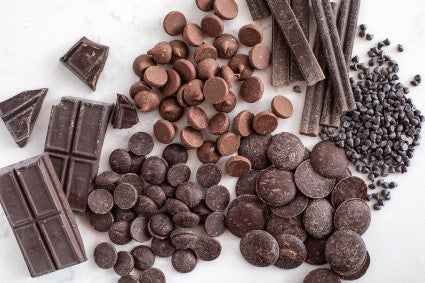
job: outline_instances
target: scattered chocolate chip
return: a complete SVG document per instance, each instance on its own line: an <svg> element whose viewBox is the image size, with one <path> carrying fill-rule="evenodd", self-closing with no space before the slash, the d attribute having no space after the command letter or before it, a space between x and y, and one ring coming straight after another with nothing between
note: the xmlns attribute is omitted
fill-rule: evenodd
<svg viewBox="0 0 425 283"><path fill-rule="evenodd" d="M304 214L304 225L309 234L317 238L323 238L327 236L332 232L334 227L333 222L334 209L330 203L325 199L317 199L310 202Z"/></svg>
<svg viewBox="0 0 425 283"><path fill-rule="evenodd" d="M307 254L305 246L303 242L297 237L290 234L283 233L275 237L279 247L279 256L277 260L274 265L280 268L287 269L291 269L295 268L299 266L303 263L306 258Z"/></svg>
<svg viewBox="0 0 425 283"><path fill-rule="evenodd" d="M180 59L176 61L175 61L173 65L173 69L178 72L182 80L182 81L187 83L195 79L196 77L196 71L195 67L192 62L186 59Z"/></svg>
<svg viewBox="0 0 425 283"><path fill-rule="evenodd" d="M95 188L98 189L104 189L110 191L108 192L112 192L121 177L121 175L115 172L111 171L105 171L100 174L96 177L95 184Z"/></svg>
<svg viewBox="0 0 425 283"><path fill-rule="evenodd" d="M168 35L175 36L182 34L185 27L187 23L186 18L181 12L177 11L170 11L165 17L163 23L163 27L165 31Z"/></svg>
<svg viewBox="0 0 425 283"><path fill-rule="evenodd" d="M198 184L191 182L185 182L177 187L176 192L176 198L181 201L189 207L192 208L199 204L199 203L203 197L203 192L201 188Z"/></svg>
<svg viewBox="0 0 425 283"><path fill-rule="evenodd" d="M293 91L296 93L301 93L302 91L301 87L299 85L295 85L293 88Z"/></svg>
<svg viewBox="0 0 425 283"><path fill-rule="evenodd" d="M118 185L123 184L129 184L133 186L136 190L138 195L139 194L142 192L144 185L142 178L137 174L135 173L128 173L122 175L118 183ZM140 169L139 172L137 173L140 173Z"/></svg>
<svg viewBox="0 0 425 283"><path fill-rule="evenodd" d="M202 145L202 146L197 149L197 156L200 162L204 164L210 163L214 164L218 162L220 158L220 154L218 152L216 145L216 143L212 141L205 141Z"/></svg>
<svg viewBox="0 0 425 283"><path fill-rule="evenodd" d="M238 35L239 41L246 46L251 47L262 42L263 38L263 35L261 30L257 27L251 24L249 24L244 26L239 30Z"/></svg>
<svg viewBox="0 0 425 283"><path fill-rule="evenodd" d="M202 146L203 142L203 138L202 133L190 127L186 127L181 130L180 135L181 141L184 146L188 149L196 149Z"/></svg>
<svg viewBox="0 0 425 283"><path fill-rule="evenodd" d="M198 215L194 213L190 212L179 212L173 216L173 220L176 225L185 228L192 228L198 225L200 221L200 219Z"/></svg>
<svg viewBox="0 0 425 283"><path fill-rule="evenodd" d="M134 205L134 209L138 215L146 217L150 217L156 214L157 212L157 207L154 201L148 197L147 197L143 195L139 195L135 207Z"/></svg>
<svg viewBox="0 0 425 283"><path fill-rule="evenodd" d="M328 141L322 141L314 146L311 153L311 157L310 161L313 168L316 172L324 177L329 178L337 178L345 173L348 167L349 162L345 154L344 150L336 146L334 142Z"/></svg>
<svg viewBox="0 0 425 283"><path fill-rule="evenodd" d="M208 123L208 129L211 134L216 135L222 135L228 132L228 131L230 127L230 119L228 114L223 112L218 112L220 113L216 113L213 117L212 116Z"/></svg>
<svg viewBox="0 0 425 283"><path fill-rule="evenodd" d="M281 133L272 137L270 143L267 148L267 154L268 158L276 168L287 170L292 170L296 169L303 160L304 156L305 148L301 140L296 136L290 133Z"/></svg>
<svg viewBox="0 0 425 283"><path fill-rule="evenodd" d="M327 197L332 191L336 183L336 179L328 179L323 177L315 172L310 164L310 160L306 160L298 166L295 172L295 182L299 190L305 195L311 198L317 199Z"/></svg>
<svg viewBox="0 0 425 283"><path fill-rule="evenodd" d="M118 256L115 248L113 244L106 242L104 242L97 245L94 251L94 259L97 266L103 269L108 269L112 268L115 264Z"/></svg>
<svg viewBox="0 0 425 283"><path fill-rule="evenodd" d="M204 12L208 12L214 10L214 0L195 0L196 4L199 9Z"/></svg>
<svg viewBox="0 0 425 283"><path fill-rule="evenodd" d="M170 62L172 57L172 48L169 42L168 42L162 41L164 42L160 42L157 44L146 53L151 56L154 61L158 64L166 64ZM161 84L162 86L162 82L160 82L158 77L158 81L154 83ZM152 81L151 83L147 82L150 86L154 86L156 85L152 85ZM146 69L145 73L145 75L148 70L150 68ZM163 74L165 73L161 72L161 76L165 75ZM154 71L159 73L158 70ZM168 81L168 76L167 79Z"/></svg>
<svg viewBox="0 0 425 283"><path fill-rule="evenodd" d="M278 95L273 98L271 105L272 111L277 117L284 119L290 118L293 114L294 111L293 106L290 100L283 96L279 95Z"/></svg>
<svg viewBox="0 0 425 283"><path fill-rule="evenodd" d="M140 276L139 281L139 283L165 283L166 281L166 279L164 273L160 270L156 268L149 268L145 270L144 270Z"/></svg>
<svg viewBox="0 0 425 283"><path fill-rule="evenodd" d="M122 276L118 281L118 283L139 283L139 280L135 277L131 275L125 275L127 276Z"/></svg>
<svg viewBox="0 0 425 283"><path fill-rule="evenodd" d="M183 38L187 43L188 44L193 47L196 47L200 45L204 42L204 35L200 26L194 23L190 23L188 24L187 24L183 31Z"/></svg>
<svg viewBox="0 0 425 283"><path fill-rule="evenodd" d="M137 93L134 100L135 104L139 110L139 111L144 112L150 112L158 108L158 107L160 103L160 99L158 95L155 92L151 91L142 91L138 93Z"/></svg>
<svg viewBox="0 0 425 283"><path fill-rule="evenodd" d="M255 76L254 76L247 78L242 84L240 90L240 94L242 98L245 102L252 103L256 102L256 101L260 100L263 95L264 91L264 85L261 79Z"/></svg>
<svg viewBox="0 0 425 283"><path fill-rule="evenodd" d="M172 256L172 264L175 270L182 273L187 273L193 271L196 266L197 262L197 259L195 253L188 249L184 250L176 250Z"/></svg>
<svg viewBox="0 0 425 283"><path fill-rule="evenodd" d="M199 216L199 224L204 224L206 219L212 212L207 206L204 199L202 200L201 200L199 204L192 208L191 211L192 212Z"/></svg>
<svg viewBox="0 0 425 283"><path fill-rule="evenodd" d="M196 178L196 179L199 184L200 185L205 188L209 188L220 183L222 176L222 171L220 167L218 165L214 164L203 164L197 169Z"/></svg>
<svg viewBox="0 0 425 283"><path fill-rule="evenodd" d="M137 201L138 193L136 189L133 185L127 183L123 183L123 184L118 185L114 191L113 199L116 206L122 209L131 209L135 205Z"/></svg>
<svg viewBox="0 0 425 283"><path fill-rule="evenodd" d="M171 144L166 146L164 150L162 155L163 159L167 161L167 162L170 166L181 163L186 163L188 159L188 153L185 147L180 144Z"/></svg>
<svg viewBox="0 0 425 283"><path fill-rule="evenodd" d="M140 245L133 248L130 252L134 259L134 266L137 270L142 271L143 271L153 266L155 260L155 256L153 253L152 249L146 246Z"/></svg>
<svg viewBox="0 0 425 283"><path fill-rule="evenodd" d="M143 164L141 174L144 180L150 184L154 185L158 185L164 182L165 181L168 168L166 161L156 156L152 156L148 158L147 158Z"/></svg>
<svg viewBox="0 0 425 283"><path fill-rule="evenodd" d="M240 249L241 253L245 260L255 266L261 267L265 267L269 266L273 264L278 260L279 254L279 247L278 243L274 237L265 231L258 230L254 230L246 233L242 238L240 244Z"/></svg>
<svg viewBox="0 0 425 283"><path fill-rule="evenodd" d="M252 123L253 128L258 134L265 135L270 134L276 130L278 126L278 121L276 116L271 112L267 111L264 111L259 113L253 118Z"/></svg>
<svg viewBox="0 0 425 283"><path fill-rule="evenodd" d="M131 158L130 154L126 151L122 149L115 149L111 154L109 158L109 164L111 168L111 169L117 173L122 174L128 173L131 167Z"/></svg>
<svg viewBox="0 0 425 283"><path fill-rule="evenodd" d="M239 149L240 143L240 137L234 133L228 132L222 135L221 135L217 141L217 148L220 155L224 156L228 156L234 153Z"/></svg>
<svg viewBox="0 0 425 283"><path fill-rule="evenodd" d="M96 231L101 232L108 232L109 230L112 226L114 222L114 217L112 213L110 212L105 213L107 214L99 214L91 213L89 214L90 222L90 223Z"/></svg>
<svg viewBox="0 0 425 283"><path fill-rule="evenodd" d="M261 170L269 167L270 163L267 153L267 149L272 138L272 135L259 135L254 133L250 135L241 139L241 144L238 151L239 155L248 158L251 162L252 168L256 170ZM278 153L280 149L277 149Z"/></svg>
<svg viewBox="0 0 425 283"><path fill-rule="evenodd" d="M125 251L119 251L117 255L117 260L114 266L113 266L115 273L121 276L125 276L130 274L133 270L134 266L134 261L133 257L129 252Z"/></svg>
<svg viewBox="0 0 425 283"><path fill-rule="evenodd" d="M143 78L146 83L150 86L155 87L160 87L164 86L167 82L168 78L166 71L162 68L157 66L150 66L145 70Z"/></svg>
<svg viewBox="0 0 425 283"><path fill-rule="evenodd" d="M174 139L176 134L176 127L170 122L164 119L159 119L161 120L156 121L153 127L154 134L157 139L160 143L167 144L171 143Z"/></svg>
<svg viewBox="0 0 425 283"><path fill-rule="evenodd" d="M229 89L227 84L225 80L219 77L215 77L209 79L205 82L203 90L205 98L207 101L213 104L217 104L218 103L223 102L229 91Z"/></svg>
<svg viewBox="0 0 425 283"><path fill-rule="evenodd" d="M250 170L250 172L249 173L245 175L240 177L237 182L235 188L236 196L244 195L245 194L256 195L256 186L258 177L261 173L261 171L255 170Z"/></svg>
<svg viewBox="0 0 425 283"><path fill-rule="evenodd" d="M132 238L131 239L130 230L130 223L129 223L125 221L118 221L113 224L109 231L109 237L112 242L117 245L124 245L130 242Z"/></svg>
<svg viewBox="0 0 425 283"><path fill-rule="evenodd" d="M171 63L174 64L177 60L184 59L188 59L189 53L189 49L188 45L184 42L180 40L173 40L169 42L172 48L172 54Z"/></svg>
<svg viewBox="0 0 425 283"><path fill-rule="evenodd" d="M221 185L215 185L209 188L208 188L205 194L205 202L208 207L209 208L213 211L223 212L227 207L230 201L230 194L227 188Z"/></svg>
<svg viewBox="0 0 425 283"><path fill-rule="evenodd" d="M143 194L149 198L155 203L157 207L162 207L164 204L166 200L166 196L164 191L161 187L153 185L149 185L143 190Z"/></svg>
<svg viewBox="0 0 425 283"><path fill-rule="evenodd" d="M258 70L264 70L268 68L270 64L271 60L271 51L269 46L263 43L257 43L259 44L254 45L249 52L249 59L251 66Z"/></svg>
<svg viewBox="0 0 425 283"><path fill-rule="evenodd" d="M404 50L404 46L400 44L397 46L398 53L399 52L403 52Z"/></svg>
<svg viewBox="0 0 425 283"><path fill-rule="evenodd" d="M236 102L236 97L230 90L227 96L226 94L226 96L222 102L215 104L213 104L214 109L218 112L220 112L229 113L233 111L236 106L237 100Z"/></svg>
<svg viewBox="0 0 425 283"><path fill-rule="evenodd" d="M173 95L177 93L177 92L181 86L181 80L180 76L177 71L176 71L172 69L167 69L166 71L168 79L166 84L160 88L160 91L163 95L168 97Z"/></svg>
<svg viewBox="0 0 425 283"><path fill-rule="evenodd" d="M203 44L197 47L194 52L194 58L196 63L198 63L205 59L212 59L216 60L218 56L218 53L216 48L211 44L207 43L203 43Z"/></svg>
<svg viewBox="0 0 425 283"><path fill-rule="evenodd" d="M214 212L209 214L205 220L204 227L205 230L207 234L208 235L212 237L218 237L222 235L225 231L226 230L225 221L225 216L223 213L219 212Z"/></svg>
<svg viewBox="0 0 425 283"><path fill-rule="evenodd" d="M91 192L88 197L88 206L92 212L93 212L97 214L105 214L111 210L113 206L113 198L112 194L108 191L104 189L96 189Z"/></svg>
<svg viewBox="0 0 425 283"><path fill-rule="evenodd" d="M178 213L181 212L188 212L189 210L188 206L180 200L170 198L166 200L165 204L165 208L166 212L173 216Z"/></svg>
<svg viewBox="0 0 425 283"><path fill-rule="evenodd" d="M169 216L165 214L160 213L153 216L149 219L148 225L148 229L150 233L154 238L165 239L169 237L174 228L174 225L172 221Z"/></svg>
<svg viewBox="0 0 425 283"><path fill-rule="evenodd" d="M132 238L133 239L138 242L143 243L149 241L152 237L148 230L148 218L141 216L139 216L132 221L130 227L130 234Z"/></svg>
<svg viewBox="0 0 425 283"><path fill-rule="evenodd" d="M185 228L177 228L172 232L170 236L172 243L176 248L177 249L194 249L198 238L195 232L194 233L191 229Z"/></svg>
<svg viewBox="0 0 425 283"><path fill-rule="evenodd" d="M224 24L222 19L216 15L211 14L206 16L201 20L201 27L204 33L209 36L213 38L216 38L223 34L224 28Z"/></svg>
<svg viewBox="0 0 425 283"><path fill-rule="evenodd" d="M219 241L211 237L202 237L196 242L195 249L194 249L196 254L199 259L206 261L210 261L214 260L219 257L219 256L221 252L221 245Z"/></svg>
<svg viewBox="0 0 425 283"><path fill-rule="evenodd" d="M252 76L254 70L251 65L248 56L243 54L237 54L230 59L228 63L228 66L232 69L234 73L240 75L240 80L245 80Z"/></svg>
<svg viewBox="0 0 425 283"><path fill-rule="evenodd" d="M241 156L232 156L226 161L225 168L226 173L230 176L235 177L241 177L247 174L248 174L251 169L251 163L249 159L245 157Z"/></svg>
<svg viewBox="0 0 425 283"><path fill-rule="evenodd" d="M187 165L180 163L181 164L176 164L171 166L168 171L167 174L167 180L169 184L175 187L176 187L185 182L189 180L191 174L191 170L190 169Z"/></svg>
<svg viewBox="0 0 425 283"><path fill-rule="evenodd" d="M146 69L151 66L155 66L157 64L153 61L152 57L146 54L144 54L137 57L136 58L133 63L133 70L136 75L142 78L143 78L143 75ZM151 90L149 85L148 88L143 87L141 90Z"/></svg>
<svg viewBox="0 0 425 283"><path fill-rule="evenodd" d="M217 49L218 55L219 58L226 59L232 58L237 53L239 48L239 44L236 38L233 36L229 34L223 34L215 39L213 43L213 46Z"/></svg>
<svg viewBox="0 0 425 283"><path fill-rule="evenodd" d="M175 250L175 248L172 244L170 239L166 239L162 240L161 239L153 238L152 241L151 246L152 252L153 250L154 255L164 258L171 257Z"/></svg>

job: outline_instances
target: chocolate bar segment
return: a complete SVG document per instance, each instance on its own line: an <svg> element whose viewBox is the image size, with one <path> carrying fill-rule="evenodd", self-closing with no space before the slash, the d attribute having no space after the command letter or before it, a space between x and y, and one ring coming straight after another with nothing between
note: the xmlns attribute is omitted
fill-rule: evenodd
<svg viewBox="0 0 425 283"><path fill-rule="evenodd" d="M295 60L304 78L308 85L313 85L325 78L318 62L302 30L288 1L289 0L266 0L273 15L285 39L287 44L291 51L291 54Z"/></svg>
<svg viewBox="0 0 425 283"><path fill-rule="evenodd" d="M56 172L62 184L65 193L68 198L69 203L74 212L86 214L87 208L87 199L89 194L93 188L93 182L96 176L99 164L99 160L109 120L113 106L109 104L70 97L64 97L58 105L52 107L51 116L45 146L45 151L49 153Z"/></svg>
<svg viewBox="0 0 425 283"><path fill-rule="evenodd" d="M266 0L246 0L247 4L251 14L252 18L254 21L262 19L267 17L270 16L270 11L266 2Z"/></svg>
<svg viewBox="0 0 425 283"><path fill-rule="evenodd" d="M272 23L272 86L282 86L289 85L290 81L291 59L291 52L279 27L275 20L273 18Z"/></svg>
<svg viewBox="0 0 425 283"><path fill-rule="evenodd" d="M137 110L127 97L121 94L117 94L117 100L115 106L114 113L112 118L112 122L114 129L127 129L132 127L138 123L139 121L138 117Z"/></svg>
<svg viewBox="0 0 425 283"><path fill-rule="evenodd" d="M36 120L38 117L42 104L49 89L45 88L44 89L32 90L22 92L11 98L0 103L0 117L2 118L14 140L19 147L23 147L27 144Z"/></svg>
<svg viewBox="0 0 425 283"><path fill-rule="evenodd" d="M291 6L301 28L308 42L309 39L309 35L310 27L309 29L310 17L309 4L309 0L291 0ZM291 64L291 72L290 70L291 77L291 81L302 81L303 77L295 60L292 57Z"/></svg>
<svg viewBox="0 0 425 283"><path fill-rule="evenodd" d="M97 89L96 88L97 82L106 62L108 55L109 47L94 42L90 40L85 37L83 37L59 60L70 70L82 81L87 85L93 90Z"/></svg>
<svg viewBox="0 0 425 283"><path fill-rule="evenodd" d="M48 154L44 154L0 170L0 201L11 226L32 277L36 277L86 261L87 259L83 243L71 211Z"/></svg>

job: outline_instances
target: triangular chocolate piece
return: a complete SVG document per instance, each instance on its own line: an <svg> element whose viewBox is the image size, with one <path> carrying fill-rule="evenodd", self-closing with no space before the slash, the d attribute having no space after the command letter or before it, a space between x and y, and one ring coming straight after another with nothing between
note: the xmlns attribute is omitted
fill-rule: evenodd
<svg viewBox="0 0 425 283"><path fill-rule="evenodd" d="M109 50L109 47L94 42L90 40L83 36L63 57L59 58L61 62L77 76L81 80L91 88L95 90L98 79L103 69L107 59Z"/></svg>
<svg viewBox="0 0 425 283"><path fill-rule="evenodd" d="M25 91L7 100L0 103L0 116L3 120L16 143L20 147L24 147L26 144L31 134L33 127L41 109L42 104L47 93L48 89L44 87L44 89Z"/></svg>
<svg viewBox="0 0 425 283"><path fill-rule="evenodd" d="M121 94L117 94L117 100L114 113L112 119L113 128L118 129L127 129L132 127L138 123L139 121L138 117L137 110L127 97Z"/></svg>

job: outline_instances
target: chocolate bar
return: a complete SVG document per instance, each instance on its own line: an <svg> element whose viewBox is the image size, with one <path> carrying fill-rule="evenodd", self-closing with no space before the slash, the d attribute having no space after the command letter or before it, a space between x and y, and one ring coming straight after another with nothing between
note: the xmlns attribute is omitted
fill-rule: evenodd
<svg viewBox="0 0 425 283"><path fill-rule="evenodd" d="M127 129L132 127L138 123L139 121L138 117L137 110L127 97L121 94L117 94L117 100L115 106L114 113L112 117L112 123L114 129Z"/></svg>
<svg viewBox="0 0 425 283"><path fill-rule="evenodd" d="M301 28L303 32L306 37L307 41L309 40L309 31L310 31L309 27L310 17L309 4L309 0L291 0L291 6ZM291 57L291 69L290 73L291 81L302 81L303 77L295 60Z"/></svg>
<svg viewBox="0 0 425 283"><path fill-rule="evenodd" d="M302 29L297 20L288 0L266 0L273 16L283 34L287 44L291 51L291 55L295 59L304 79L308 85L313 85L325 78L325 77L315 56L304 34Z"/></svg>
<svg viewBox="0 0 425 283"><path fill-rule="evenodd" d="M15 142L19 147L23 147L27 144L36 120L37 120L42 105L45 97L49 89L45 88L44 89L32 90L22 92L11 98L0 103L0 115L13 138Z"/></svg>
<svg viewBox="0 0 425 283"><path fill-rule="evenodd" d="M81 99L72 97L63 97L60 104L52 107L51 114L45 146L45 151L49 153L51 159L56 172L61 182L66 196L73 211L77 213L86 214L87 210L87 199L89 194L93 188L93 182L96 176L98 169L100 156L106 131L113 106L109 104Z"/></svg>
<svg viewBox="0 0 425 283"><path fill-rule="evenodd" d="M63 56L59 60L70 70L82 81L87 85L93 90L97 89L96 88L97 82L106 62L108 55L109 47L94 42L90 40L85 37L83 37Z"/></svg>
<svg viewBox="0 0 425 283"><path fill-rule="evenodd" d="M247 4L251 14L252 18L254 21L262 19L267 17L270 16L270 11L265 0L246 0Z"/></svg>
<svg viewBox="0 0 425 283"><path fill-rule="evenodd" d="M61 269L84 262L87 258L81 237L70 208L48 155L44 154L0 170L0 201L20 248L30 273L33 278ZM2 264L9 264L5 260Z"/></svg>
<svg viewBox="0 0 425 283"><path fill-rule="evenodd" d="M356 106L349 79L347 66L343 52L341 42L337 30L335 16L329 0L312 0L313 8L318 28L318 32L320 36L324 53L329 71L330 81L336 104L340 113L343 113L355 110Z"/></svg>
<svg viewBox="0 0 425 283"><path fill-rule="evenodd" d="M274 86L280 86L289 85L290 81L290 71L291 55L290 50L286 43L283 35L278 25L274 19L272 21L272 84Z"/></svg>

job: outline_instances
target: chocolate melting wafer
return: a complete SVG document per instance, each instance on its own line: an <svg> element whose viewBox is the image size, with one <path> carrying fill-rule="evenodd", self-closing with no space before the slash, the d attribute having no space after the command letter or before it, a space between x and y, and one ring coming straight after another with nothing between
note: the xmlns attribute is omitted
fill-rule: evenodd
<svg viewBox="0 0 425 283"><path fill-rule="evenodd" d="M290 69L291 57L290 50L288 46L285 41L284 37L277 23L273 17L272 24L272 86L280 86L289 85L290 81Z"/></svg>
<svg viewBox="0 0 425 283"><path fill-rule="evenodd" d="M309 0L291 0L291 6L296 17L298 21L307 40L309 39L309 30L310 32L309 24L310 20L309 5ZM303 76L299 69L299 68L294 58L291 58L290 71L290 78L291 82L296 81L303 81Z"/></svg>
<svg viewBox="0 0 425 283"><path fill-rule="evenodd" d="M267 17L270 16L270 11L267 5L266 0L246 0L246 2L250 11L252 18L254 21L262 19Z"/></svg>
<svg viewBox="0 0 425 283"><path fill-rule="evenodd" d="M320 36L323 48L323 50L329 70L330 82L332 86L336 104L340 112L343 113L355 110L356 106L349 79L347 67L342 49L342 45L337 31L335 15L332 10L331 4L329 0L313 0L312 2L318 28L318 32Z"/></svg>
<svg viewBox="0 0 425 283"><path fill-rule="evenodd" d="M288 1L274 0L267 0L268 5L275 20L280 28L288 46L291 50L291 54L297 63L300 70L304 78L308 85L313 85L325 78L321 68L306 38L300 25L297 20L295 15Z"/></svg>

